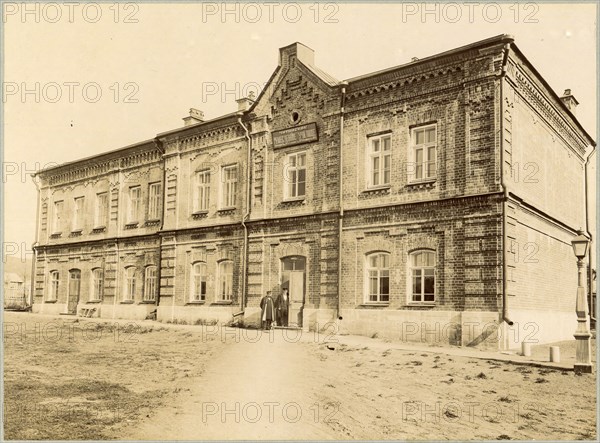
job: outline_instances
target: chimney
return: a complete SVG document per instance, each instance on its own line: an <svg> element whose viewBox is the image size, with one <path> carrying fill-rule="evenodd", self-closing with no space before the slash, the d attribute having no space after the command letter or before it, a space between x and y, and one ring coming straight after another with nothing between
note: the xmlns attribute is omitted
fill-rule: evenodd
<svg viewBox="0 0 600 443"><path fill-rule="evenodd" d="M189 114L190 115L183 118L184 124L186 126L192 125L198 123L200 123L204 121L204 116L203 112L199 110L194 108L190 108Z"/></svg>
<svg viewBox="0 0 600 443"><path fill-rule="evenodd" d="M571 89L565 89L563 96L559 98L571 112L574 116L575 114L575 110L577 106L579 103L571 93Z"/></svg>
<svg viewBox="0 0 600 443"><path fill-rule="evenodd" d="M244 112L248 110L252 105L254 102L254 92L250 90L248 97L244 97L236 100L236 101L238 105L238 112Z"/></svg>

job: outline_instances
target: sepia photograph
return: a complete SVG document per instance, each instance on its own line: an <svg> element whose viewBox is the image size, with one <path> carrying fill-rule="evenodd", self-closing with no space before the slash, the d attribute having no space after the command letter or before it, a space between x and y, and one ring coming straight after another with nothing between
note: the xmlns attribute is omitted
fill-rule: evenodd
<svg viewBox="0 0 600 443"><path fill-rule="evenodd" d="M1 125L2 370L0 439L10 441L473 441L598 441L598 398L596 323L597 228L598 30L598 1L363 2L27 1L1 1Z"/></svg>

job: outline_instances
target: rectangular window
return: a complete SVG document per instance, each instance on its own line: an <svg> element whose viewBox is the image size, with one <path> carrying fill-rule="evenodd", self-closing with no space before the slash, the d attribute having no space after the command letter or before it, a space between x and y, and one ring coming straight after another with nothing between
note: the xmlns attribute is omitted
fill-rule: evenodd
<svg viewBox="0 0 600 443"><path fill-rule="evenodd" d="M53 222L53 233L57 233L61 232L62 226L62 222L64 203L63 201L57 201L54 203Z"/></svg>
<svg viewBox="0 0 600 443"><path fill-rule="evenodd" d="M103 270L101 269L97 268L92 270L91 274L92 278L91 285L92 292L91 295L90 300L102 300L103 284Z"/></svg>
<svg viewBox="0 0 600 443"><path fill-rule="evenodd" d="M53 271L51 272L50 273L50 281L48 294L47 299L49 301L56 301L58 296L59 284L59 272L57 271Z"/></svg>
<svg viewBox="0 0 600 443"><path fill-rule="evenodd" d="M157 266L148 266L145 271L144 286L144 290L143 301L154 301L156 297L157 287Z"/></svg>
<svg viewBox="0 0 600 443"><path fill-rule="evenodd" d="M366 301L374 303L385 303L389 302L390 288L390 278L389 257L389 253L377 253L367 256L367 262L366 266L368 287L367 285L367 296Z"/></svg>
<svg viewBox="0 0 600 443"><path fill-rule="evenodd" d="M436 124L411 129L411 133L412 155L413 163L409 168L409 173L414 181L435 179L436 175L436 151L437 145Z"/></svg>
<svg viewBox="0 0 600 443"><path fill-rule="evenodd" d="M418 251L410 255L410 270L412 291L411 302L435 302L435 253L428 251Z"/></svg>
<svg viewBox="0 0 600 443"><path fill-rule="evenodd" d="M386 186L390 185L391 177L391 134L386 134L384 135L369 137L368 142L368 186L371 187Z"/></svg>
<svg viewBox="0 0 600 443"><path fill-rule="evenodd" d="M205 301L206 299L207 286L206 271L206 263L195 263L192 267L192 276L190 300L193 302Z"/></svg>
<svg viewBox="0 0 600 443"><path fill-rule="evenodd" d="M141 187L139 186L129 187L129 194L128 217L128 223L133 223L138 221L140 205L141 195Z"/></svg>
<svg viewBox="0 0 600 443"><path fill-rule="evenodd" d="M218 272L219 270L219 300L224 301L232 301L233 274L233 262L228 260L219 263Z"/></svg>
<svg viewBox="0 0 600 443"><path fill-rule="evenodd" d="M104 192L105 193L98 193L96 196L95 221L95 227L106 227L108 220L108 193Z"/></svg>
<svg viewBox="0 0 600 443"><path fill-rule="evenodd" d="M222 195L221 208L231 208L235 207L237 187L237 165L224 166L221 171L222 175L222 189L221 193Z"/></svg>
<svg viewBox="0 0 600 443"><path fill-rule="evenodd" d="M306 192L306 153L302 152L288 155L284 172L284 181L286 182L284 186L284 195L286 199L292 199L304 197Z"/></svg>
<svg viewBox="0 0 600 443"><path fill-rule="evenodd" d="M193 212L199 212L208 211L209 206L210 184L210 173L209 169L204 171L200 171L196 173L196 181L195 186L193 208Z"/></svg>
<svg viewBox="0 0 600 443"><path fill-rule="evenodd" d="M74 199L74 205L72 223L72 231L77 231L82 229L82 223L84 207L84 197L78 197Z"/></svg>
<svg viewBox="0 0 600 443"><path fill-rule="evenodd" d="M156 220L160 219L161 197L161 183L152 183L149 185L148 208L148 220Z"/></svg>
<svg viewBox="0 0 600 443"><path fill-rule="evenodd" d="M124 286L123 301L133 301L134 299L136 287L135 274L135 267L126 267L124 275Z"/></svg>

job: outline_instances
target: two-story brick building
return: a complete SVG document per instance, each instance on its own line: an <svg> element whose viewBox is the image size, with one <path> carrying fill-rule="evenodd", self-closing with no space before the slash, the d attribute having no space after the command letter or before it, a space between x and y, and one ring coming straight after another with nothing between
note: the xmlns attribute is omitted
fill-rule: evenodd
<svg viewBox="0 0 600 443"><path fill-rule="evenodd" d="M156 308L159 320L211 321L230 322L234 318L256 325L260 320L260 300L269 290L275 297L287 288L291 297L289 324L317 329L333 325L337 331L411 340L506 348L528 337L542 341L570 338L575 326L576 263L569 242L579 228L586 228L585 162L596 144L573 116L576 100L569 94L559 98L516 46L511 36L502 35L400 66L340 82L315 66L313 51L298 42L280 49L278 65L259 97L238 99L238 111L206 122L200 111L192 110L183 127L157 135L149 141L39 172L40 190L34 309L39 312L70 313L92 306L101 317L143 318Z"/></svg>

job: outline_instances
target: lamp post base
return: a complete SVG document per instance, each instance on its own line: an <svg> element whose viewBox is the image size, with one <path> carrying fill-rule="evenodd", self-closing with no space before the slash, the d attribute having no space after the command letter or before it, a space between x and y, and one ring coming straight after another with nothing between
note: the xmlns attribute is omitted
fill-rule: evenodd
<svg viewBox="0 0 600 443"><path fill-rule="evenodd" d="M575 363L574 368L575 373L584 373L588 374L593 372L593 368L591 364L576 364Z"/></svg>

